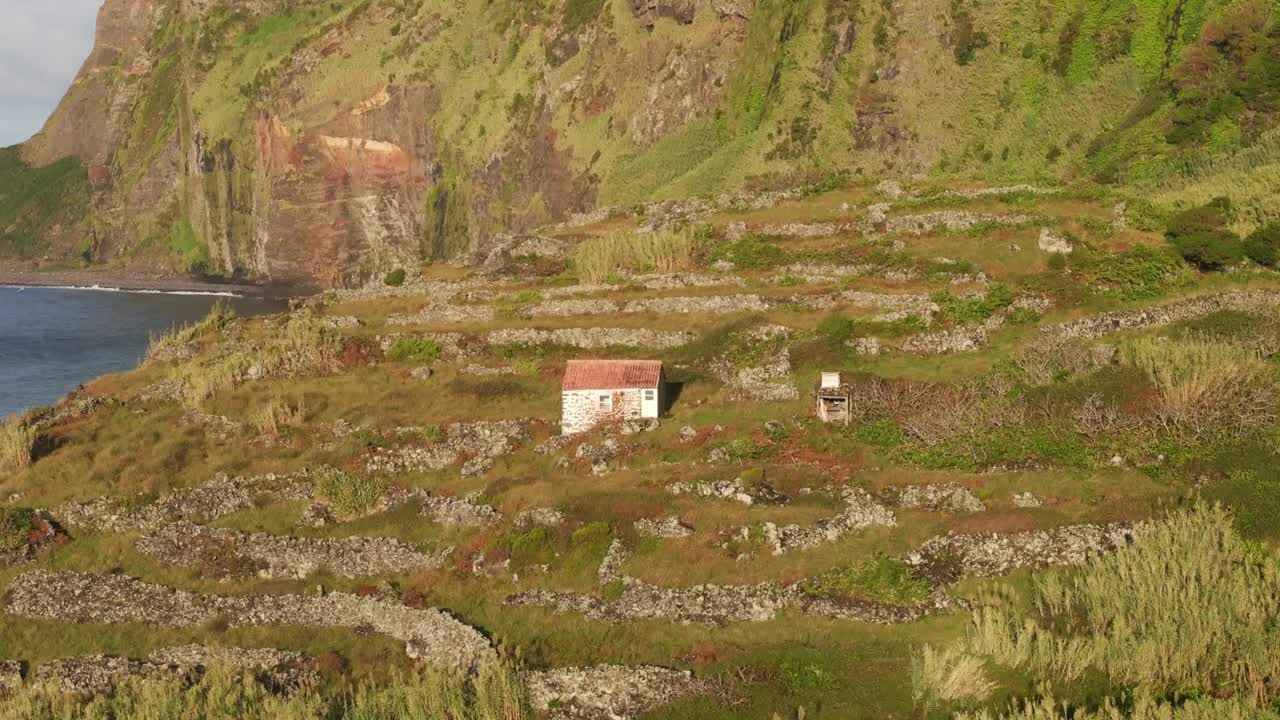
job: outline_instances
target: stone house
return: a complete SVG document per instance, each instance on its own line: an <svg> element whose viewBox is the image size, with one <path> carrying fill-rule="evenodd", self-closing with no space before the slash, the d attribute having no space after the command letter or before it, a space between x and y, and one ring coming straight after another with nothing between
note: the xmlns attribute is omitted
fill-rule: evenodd
<svg viewBox="0 0 1280 720"><path fill-rule="evenodd" d="M662 362L654 360L570 360L567 366L562 385L562 434L568 435L587 431L601 423L646 418L658 418L664 410L666 399L666 381Z"/></svg>
<svg viewBox="0 0 1280 720"><path fill-rule="evenodd" d="M837 423L848 425L851 419L851 407L853 395L853 380L848 374L839 372L823 372L815 389L816 405L816 413L819 420L826 423Z"/></svg>

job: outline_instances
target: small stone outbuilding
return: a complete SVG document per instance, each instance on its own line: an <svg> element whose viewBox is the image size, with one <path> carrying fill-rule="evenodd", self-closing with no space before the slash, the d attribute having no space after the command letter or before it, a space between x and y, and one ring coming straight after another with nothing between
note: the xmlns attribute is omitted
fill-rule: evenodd
<svg viewBox="0 0 1280 720"><path fill-rule="evenodd" d="M839 372L823 372L815 389L816 405L816 414L819 420L826 423L850 424L852 414L851 409L853 394L852 378L848 374Z"/></svg>
<svg viewBox="0 0 1280 720"><path fill-rule="evenodd" d="M663 362L654 360L570 360L566 369L562 389L562 434L567 435L588 431L600 423L659 417L665 408L666 398L666 384Z"/></svg>

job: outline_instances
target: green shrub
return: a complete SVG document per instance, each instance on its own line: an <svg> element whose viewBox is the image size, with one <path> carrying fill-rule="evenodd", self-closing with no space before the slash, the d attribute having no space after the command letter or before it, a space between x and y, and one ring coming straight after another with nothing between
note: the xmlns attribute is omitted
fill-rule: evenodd
<svg viewBox="0 0 1280 720"><path fill-rule="evenodd" d="M397 287L402 286L406 278L406 271L402 269L396 269L387 273L384 278L385 285L393 287Z"/></svg>
<svg viewBox="0 0 1280 720"><path fill-rule="evenodd" d="M726 258L740 269L764 270L773 267L781 263L785 257L785 253L782 248L757 235L747 235L731 244L727 249Z"/></svg>
<svg viewBox="0 0 1280 720"><path fill-rule="evenodd" d="M1155 299L1175 287L1186 286L1194 280L1180 257L1170 252L1146 246L1140 245L1126 251L1082 259L1080 268L1087 276L1095 292L1125 300Z"/></svg>
<svg viewBox="0 0 1280 720"><path fill-rule="evenodd" d="M1280 222L1273 222L1255 229L1243 242L1243 251L1246 256L1261 265L1268 267L1275 267L1280 257Z"/></svg>
<svg viewBox="0 0 1280 720"><path fill-rule="evenodd" d="M342 471L334 470L321 479L317 488L339 513L346 516L358 516L367 512L386 491L386 481L372 478L357 477Z"/></svg>
<svg viewBox="0 0 1280 720"><path fill-rule="evenodd" d="M1273 540L1280 539L1280 476L1270 466L1262 473L1252 470L1236 470L1223 479L1208 486L1204 492L1206 498L1223 502L1232 509L1240 532L1246 537Z"/></svg>
<svg viewBox="0 0 1280 720"><path fill-rule="evenodd" d="M972 324L984 321L1000 310L1009 306L1013 300L1012 291L1005 285L998 283L992 285L985 295L972 297L958 298L945 291L937 293L932 298L941 308L941 314L945 321L958 324Z"/></svg>
<svg viewBox="0 0 1280 720"><path fill-rule="evenodd" d="M36 516L33 510L26 508L0 508L0 553L7 553L20 549L29 541L31 532L36 528Z"/></svg>
<svg viewBox="0 0 1280 720"><path fill-rule="evenodd" d="M901 446L907 442L908 438L902 427L892 420L882 419L859 426L854 432L854 438L860 442L873 446L888 448Z"/></svg>
<svg viewBox="0 0 1280 720"><path fill-rule="evenodd" d="M841 314L834 314L828 316L819 322L816 328L816 333L834 347L840 347L857 335L858 326L857 322Z"/></svg>
<svg viewBox="0 0 1280 720"><path fill-rule="evenodd" d="M1241 261L1245 254L1238 236L1227 228L1230 218L1230 202L1222 197L1205 205L1180 212L1171 218L1166 229L1166 237L1173 248L1186 260L1203 270L1218 270Z"/></svg>
<svg viewBox="0 0 1280 720"><path fill-rule="evenodd" d="M512 535L509 540L511 561L514 567L527 567L533 565L549 564L555 558L555 553L550 532L545 528L540 527L532 529L525 533Z"/></svg>
<svg viewBox="0 0 1280 720"><path fill-rule="evenodd" d="M770 457L774 452L774 448L768 444L749 438L737 438L723 447L733 461L742 462L760 460Z"/></svg>
<svg viewBox="0 0 1280 720"><path fill-rule="evenodd" d="M1055 272L1060 272L1066 269L1067 264L1067 260L1065 255L1061 253L1054 253L1049 255L1047 262L1048 269Z"/></svg>
<svg viewBox="0 0 1280 720"><path fill-rule="evenodd" d="M437 361L440 357L442 352L439 343L431 338L405 337L396 339L385 355L389 360L398 361L407 361L421 363L431 363Z"/></svg>
<svg viewBox="0 0 1280 720"><path fill-rule="evenodd" d="M832 688L836 681L836 676L816 662L807 662L801 658L789 657L782 661L779 668L779 678L789 694L805 696Z"/></svg>
<svg viewBox="0 0 1280 720"><path fill-rule="evenodd" d="M917 603L927 598L929 593L928 581L913 576L909 565L878 552L861 562L831 569L805 582L802 589L809 595L824 596L899 604Z"/></svg>

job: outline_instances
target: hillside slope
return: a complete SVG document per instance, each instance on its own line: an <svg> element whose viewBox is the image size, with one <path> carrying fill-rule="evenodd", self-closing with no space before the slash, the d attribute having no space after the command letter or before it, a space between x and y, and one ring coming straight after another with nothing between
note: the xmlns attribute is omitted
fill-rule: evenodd
<svg viewBox="0 0 1280 720"><path fill-rule="evenodd" d="M426 259L463 259L492 247L496 235L542 226L594 208L741 190L798 187L847 174L898 177L925 172L1023 180L1088 176L1176 205L1232 193L1246 226L1275 215L1278 87L1276 2L1207 0L1074 0L1070 2L930 0L554 0L469 3L356 0L310 3L276 0L107 0L100 15L96 47L55 115L21 151L30 172L70 157L82 164L68 207L30 209L25 222L0 229L0 253L44 262L125 265L322 287L348 285ZM79 218L76 232L66 232L68 211Z"/></svg>

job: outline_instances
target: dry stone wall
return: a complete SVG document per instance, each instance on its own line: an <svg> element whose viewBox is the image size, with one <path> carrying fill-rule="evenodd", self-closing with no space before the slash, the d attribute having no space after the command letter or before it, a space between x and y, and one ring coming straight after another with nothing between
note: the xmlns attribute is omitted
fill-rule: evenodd
<svg viewBox="0 0 1280 720"><path fill-rule="evenodd" d="M399 575L438 569L450 554L450 550L433 553L422 553L394 539L359 537L321 539L238 532L226 529L217 529L177 521L141 538L138 543L139 551L161 563L207 570L211 567L256 567L259 576L270 578L304 578L322 568L338 576L350 578L387 575Z"/></svg>
<svg viewBox="0 0 1280 720"><path fill-rule="evenodd" d="M170 627L197 627L222 619L232 626L295 625L366 628L404 642L408 656L441 667L467 669L496 656L485 637L474 629L437 610L416 609L373 598L340 593L317 596L289 595L256 595L226 596L199 594L155 585L124 576L42 570L23 574L12 582L6 597L6 612L23 617L50 619L66 622L115 624L138 623Z"/></svg>

